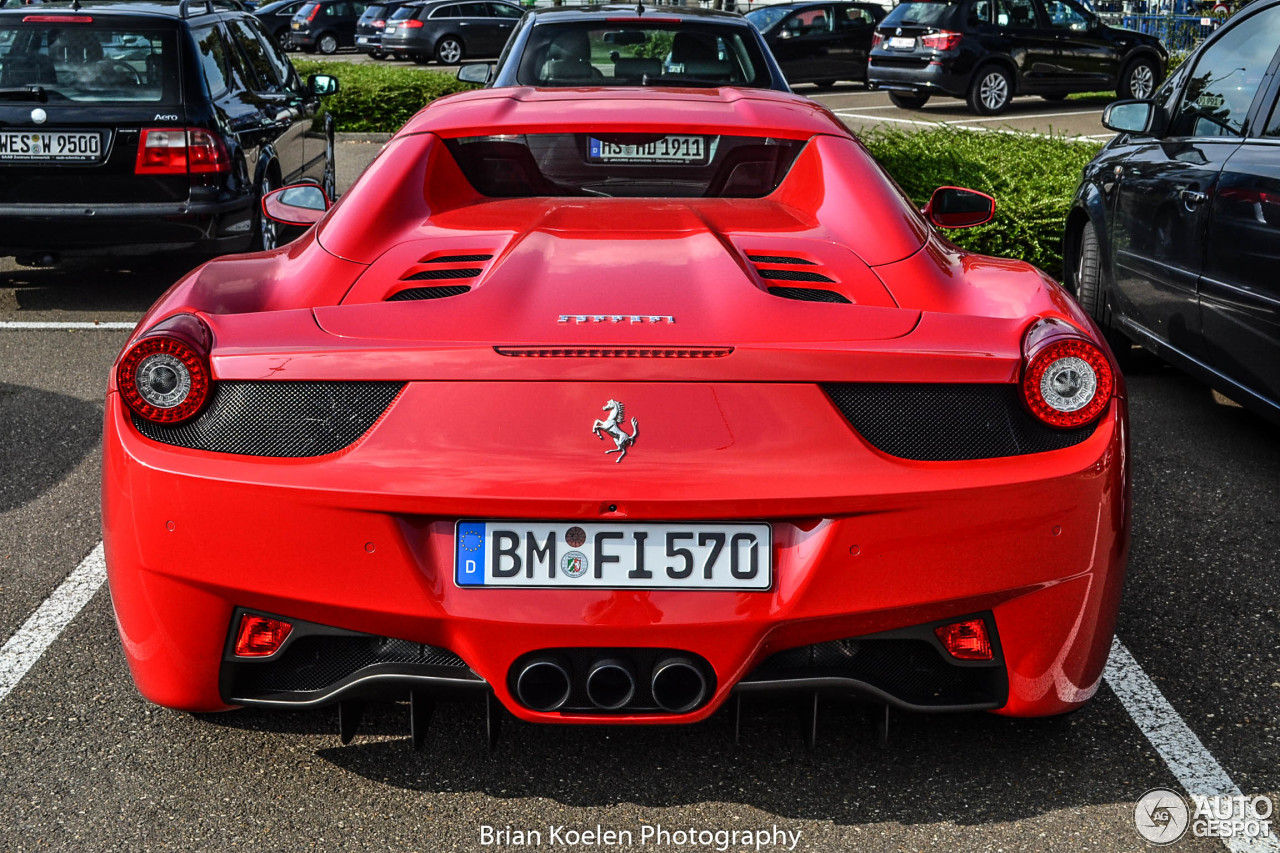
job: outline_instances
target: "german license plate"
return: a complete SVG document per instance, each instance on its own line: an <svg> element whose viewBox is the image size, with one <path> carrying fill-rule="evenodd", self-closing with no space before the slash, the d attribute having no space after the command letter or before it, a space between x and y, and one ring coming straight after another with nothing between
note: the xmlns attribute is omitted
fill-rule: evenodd
<svg viewBox="0 0 1280 853"><path fill-rule="evenodd" d="M102 134L95 132L0 131L0 161L28 160L85 162L100 160L102 153Z"/></svg>
<svg viewBox="0 0 1280 853"><path fill-rule="evenodd" d="M358 44L367 44L370 39L366 36L359 36L357 40Z"/></svg>
<svg viewBox="0 0 1280 853"><path fill-rule="evenodd" d="M462 587L501 587L609 589L770 590L772 575L771 526L763 523L621 523L458 521L455 530L455 582Z"/></svg>
<svg viewBox="0 0 1280 853"><path fill-rule="evenodd" d="M397 27L393 26L387 26L384 31L384 33L389 34L397 32Z"/></svg>
<svg viewBox="0 0 1280 853"><path fill-rule="evenodd" d="M669 135L648 143L638 144L618 144L589 137L588 146L588 160L593 162L610 163L660 163L705 164L707 160L707 141L703 136L691 136Z"/></svg>
<svg viewBox="0 0 1280 853"><path fill-rule="evenodd" d="M916 44L916 40L911 37L890 37L888 47L895 49L906 49L910 50L915 48Z"/></svg>

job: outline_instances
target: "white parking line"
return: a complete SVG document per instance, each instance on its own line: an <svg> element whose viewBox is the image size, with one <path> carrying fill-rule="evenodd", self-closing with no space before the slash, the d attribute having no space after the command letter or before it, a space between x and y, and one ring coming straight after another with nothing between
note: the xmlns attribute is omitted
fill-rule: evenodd
<svg viewBox="0 0 1280 853"><path fill-rule="evenodd" d="M100 541L84 559L40 605L36 610L0 649L0 701L4 700L102 585L107 577L102 543Z"/></svg>
<svg viewBox="0 0 1280 853"><path fill-rule="evenodd" d="M1118 638L1114 638L1104 677L1108 685L1188 794L1210 796L1240 796L1241 792L1222 767L1180 716ZM1223 839L1225 846L1234 853L1273 853L1280 850L1280 841L1272 834L1266 838L1252 839L1238 838Z"/></svg>
<svg viewBox="0 0 1280 853"><path fill-rule="evenodd" d="M32 329L36 330L47 329L61 330L77 329L133 330L138 322L82 322L78 321L58 322L16 321L0 321L0 329Z"/></svg>

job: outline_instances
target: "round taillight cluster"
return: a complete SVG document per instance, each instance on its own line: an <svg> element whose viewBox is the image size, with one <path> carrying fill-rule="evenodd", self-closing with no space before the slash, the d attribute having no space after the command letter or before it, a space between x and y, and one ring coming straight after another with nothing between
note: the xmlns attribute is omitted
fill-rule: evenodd
<svg viewBox="0 0 1280 853"><path fill-rule="evenodd" d="M210 390L210 372L203 355L181 337L157 334L142 339L127 351L118 363L116 375L119 392L129 408L141 417L157 423L175 424L189 419L198 413L207 400Z"/></svg>
<svg viewBox="0 0 1280 853"><path fill-rule="evenodd" d="M1101 350L1083 339L1057 340L1035 352L1026 367L1022 382L1023 397L1032 414L1049 426L1065 429L1083 426L1097 419L1107 407L1113 394L1115 381L1110 361Z"/></svg>

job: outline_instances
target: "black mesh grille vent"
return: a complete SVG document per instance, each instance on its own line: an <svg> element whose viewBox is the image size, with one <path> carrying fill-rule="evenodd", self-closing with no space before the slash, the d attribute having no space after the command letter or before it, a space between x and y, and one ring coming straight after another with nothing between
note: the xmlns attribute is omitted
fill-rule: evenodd
<svg viewBox="0 0 1280 853"><path fill-rule="evenodd" d="M433 264L456 263L471 263L489 261L493 256L489 254L472 254L468 255L459 255L443 256L434 258L424 261L424 263Z"/></svg>
<svg viewBox="0 0 1280 853"><path fill-rule="evenodd" d="M772 655L748 676L748 681L833 676L849 678L871 685L913 705L930 706L1001 704L1004 698L1003 667L961 667L949 663L937 649L925 639L854 639L833 641L789 650Z"/></svg>
<svg viewBox="0 0 1280 853"><path fill-rule="evenodd" d="M316 457L349 447L373 425L404 386L397 382L226 381L216 383L212 400L198 418L177 426L158 425L134 416L134 424L143 435L158 442L200 450L264 457Z"/></svg>
<svg viewBox="0 0 1280 853"><path fill-rule="evenodd" d="M790 281L834 283L834 280L819 273L795 270L773 269L759 268L758 272L761 277L767 280Z"/></svg>
<svg viewBox="0 0 1280 853"><path fill-rule="evenodd" d="M404 277L403 281L465 279L478 277L482 272L482 268L458 268L456 269L434 269L426 270Z"/></svg>
<svg viewBox="0 0 1280 853"><path fill-rule="evenodd" d="M858 433L879 450L897 457L928 461L950 461L1015 456L1072 447L1088 438L1096 428L1096 423L1076 430L1057 430L1041 424L1023 409L1017 384L850 384L823 384L824 391Z"/></svg>
<svg viewBox="0 0 1280 853"><path fill-rule="evenodd" d="M298 638L278 658L264 663L238 667L235 690L238 696L248 697L264 693L315 691L340 683L364 669L385 664L415 664L427 667L441 667L468 672L466 665L457 655L446 649L402 640L370 636L339 636L318 635Z"/></svg>
<svg viewBox="0 0 1280 853"><path fill-rule="evenodd" d="M771 294L779 297L801 301L833 303L850 303L850 300L838 292L824 289L777 286L770 286L767 291Z"/></svg>
<svg viewBox="0 0 1280 853"><path fill-rule="evenodd" d="M399 291L390 296L386 301L403 301L426 300L451 297L467 293L471 288L466 285L445 285L432 287L410 288Z"/></svg>
<svg viewBox="0 0 1280 853"><path fill-rule="evenodd" d="M748 255L748 259L755 263L805 265L816 265L811 261L800 258L772 255Z"/></svg>

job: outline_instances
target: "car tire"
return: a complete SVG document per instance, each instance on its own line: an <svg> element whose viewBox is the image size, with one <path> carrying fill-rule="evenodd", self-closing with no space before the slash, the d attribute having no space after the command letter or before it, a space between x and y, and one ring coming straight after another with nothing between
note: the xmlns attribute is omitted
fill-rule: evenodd
<svg viewBox="0 0 1280 853"><path fill-rule="evenodd" d="M282 50L287 52L293 49L291 28L286 27L282 27L275 34L278 42Z"/></svg>
<svg viewBox="0 0 1280 853"><path fill-rule="evenodd" d="M896 92L889 92L889 98L894 105L902 109L917 110L923 107L929 100L931 96L925 95L912 95Z"/></svg>
<svg viewBox="0 0 1280 853"><path fill-rule="evenodd" d="M1108 296L1103 282L1100 249L1096 228L1091 221L1086 221L1080 230L1072 272L1074 294L1078 303L1096 322L1114 353L1117 361L1123 367L1127 361L1132 345L1128 338L1113 327Z"/></svg>
<svg viewBox="0 0 1280 853"><path fill-rule="evenodd" d="M979 115L996 115L1002 113L1008 106L1013 96L1014 86L1012 77L1006 69L999 65L987 65L977 70L972 79L966 100L971 111Z"/></svg>
<svg viewBox="0 0 1280 853"><path fill-rule="evenodd" d="M319 53L326 55L332 55L337 52L339 45L338 39L336 35L332 33L323 33L316 41L316 47Z"/></svg>
<svg viewBox="0 0 1280 853"><path fill-rule="evenodd" d="M257 196L256 211L256 226L250 251L267 251L278 247L279 224L267 218L263 212L262 205L262 200L268 193L277 188L277 182L274 178L272 173L269 169L263 176Z"/></svg>
<svg viewBox="0 0 1280 853"><path fill-rule="evenodd" d="M1154 61L1143 56L1130 62L1122 72L1117 90L1118 97L1123 100L1134 99L1147 99L1151 98L1160 82L1156 65Z"/></svg>
<svg viewBox="0 0 1280 853"><path fill-rule="evenodd" d="M454 65L461 61L465 53L462 41L454 36L446 36L437 43L435 50L435 57L438 63L444 65Z"/></svg>

